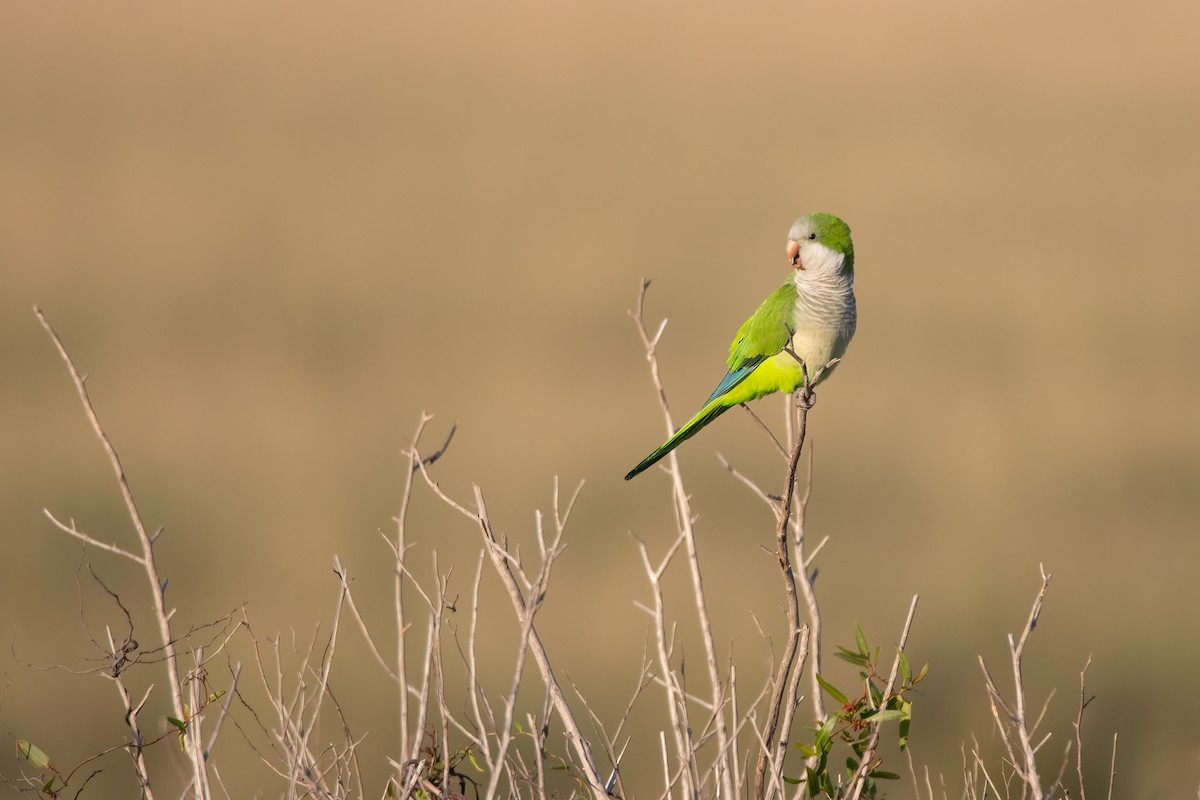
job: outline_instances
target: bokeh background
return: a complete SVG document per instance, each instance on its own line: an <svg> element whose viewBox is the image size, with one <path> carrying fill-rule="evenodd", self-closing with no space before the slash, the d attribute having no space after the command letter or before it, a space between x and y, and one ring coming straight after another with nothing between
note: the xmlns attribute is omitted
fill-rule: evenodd
<svg viewBox="0 0 1200 800"><path fill-rule="evenodd" d="M134 543L114 482L62 366L30 310L40 304L80 364L150 526L166 525L160 552L180 628L212 620L245 603L257 632L304 642L333 613L335 553L357 578L360 605L388 643L391 577L379 529L391 530L404 478L403 453L422 410L432 412L431 446L457 421L457 438L435 470L446 490L465 500L479 482L500 528L528 544L536 508L549 508L553 480L585 484L541 626L558 668L613 716L635 683L648 623L632 602L649 597L629 530L663 549L673 534L668 482L657 472L626 484L620 479L665 433L629 317L642 276L653 277L648 314L670 319L659 356L678 417L708 396L735 328L788 273L781 251L790 221L811 209L840 213L855 229L860 333L810 418L817 465L809 532L828 537L818 582L829 644L851 641L855 621L886 649L896 638L912 594L922 596L909 653L932 664L912 732L913 757L957 796L964 740L996 751L977 655L1003 675L1006 634L1023 625L1044 563L1055 578L1026 662L1031 704L1050 693L1046 773L1054 775L1076 711L1079 670L1093 653L1083 739L1096 792L1106 781L1112 733L1119 732L1118 797L1191 797L1200 781L1197 614L1200 501L1200 280L1191 238L1200 210L1200 6L1190 2L830 3L516 3L6 4L0 14L0 256L2 597L6 612L3 727L69 765L121 739L115 693L101 677L38 669L49 664L90 667L89 631L119 619L81 569L90 562L130 605L145 607L144 578L122 559L83 551L42 517L43 506L104 540ZM730 414L680 451L693 499L718 642L752 677L768 660L751 615L779 631L781 591L769 556L770 514L717 463L717 449L766 484L778 484L782 468L745 414ZM395 746L395 695L352 629L343 629L334 680L358 733L375 797ZM475 530L418 489L413 510L414 564L427 576L434 548L463 593L474 569ZM656 796L659 697L643 700L626 777ZM218 749L237 797L276 787L232 732ZM668 600L688 653L697 646L685 584L677 579ZM489 637L510 641L516 625L488 577ZM133 786L118 756L101 779ZM18 771L10 747L0 772ZM229 658L250 658L242 639Z"/></svg>

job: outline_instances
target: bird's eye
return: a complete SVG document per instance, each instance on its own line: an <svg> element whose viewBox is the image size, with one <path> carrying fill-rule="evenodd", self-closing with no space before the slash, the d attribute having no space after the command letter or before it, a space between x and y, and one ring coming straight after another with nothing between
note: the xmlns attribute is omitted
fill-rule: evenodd
<svg viewBox="0 0 1200 800"><path fill-rule="evenodd" d="M809 234L807 238L810 240L813 240L817 239L817 234L814 232Z"/></svg>

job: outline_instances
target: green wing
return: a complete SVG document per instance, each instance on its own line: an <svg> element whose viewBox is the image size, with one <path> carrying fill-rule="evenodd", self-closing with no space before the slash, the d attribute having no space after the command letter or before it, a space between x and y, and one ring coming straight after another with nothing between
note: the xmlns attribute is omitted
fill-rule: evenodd
<svg viewBox="0 0 1200 800"><path fill-rule="evenodd" d="M754 314L742 325L730 348L729 370L700 411L663 444L649 455L624 477L629 480L650 467L723 413L733 405L784 388L788 391L796 384L795 376L780 376L780 370L768 371L744 385L737 398L724 396L747 379L763 361L781 352L792 336L794 325L793 318L797 296L796 286L789 281L768 297Z"/></svg>
<svg viewBox="0 0 1200 800"><path fill-rule="evenodd" d="M728 363L729 371L710 396L709 401L725 393L742 381L763 361L781 352L788 343L794 331L794 317L797 292L795 284L789 280L766 299L749 319L742 325L730 347Z"/></svg>

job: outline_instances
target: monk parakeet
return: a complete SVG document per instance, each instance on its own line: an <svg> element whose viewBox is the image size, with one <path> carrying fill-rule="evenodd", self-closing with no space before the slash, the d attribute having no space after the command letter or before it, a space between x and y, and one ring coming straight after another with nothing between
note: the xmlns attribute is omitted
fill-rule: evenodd
<svg viewBox="0 0 1200 800"><path fill-rule="evenodd" d="M814 213L796 220L787 235L786 256L795 272L788 281L770 295L739 330L730 348L728 371L699 412L625 476L627 481L647 469L730 408L778 391L792 393L804 380L800 364L785 349L790 341L792 349L804 362L814 386L832 373L832 367L817 375L832 359L841 359L856 329L857 313L853 289L854 255L850 229L843 220L829 213Z"/></svg>

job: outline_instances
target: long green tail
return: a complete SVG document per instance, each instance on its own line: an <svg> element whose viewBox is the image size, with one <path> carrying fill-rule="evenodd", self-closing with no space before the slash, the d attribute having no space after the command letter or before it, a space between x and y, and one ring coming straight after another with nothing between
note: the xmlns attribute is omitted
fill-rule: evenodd
<svg viewBox="0 0 1200 800"><path fill-rule="evenodd" d="M655 464L673 450L727 410L730 406L723 403L718 399L714 399L705 405L698 414L685 424L663 444L651 453L625 476L625 480L631 479Z"/></svg>

